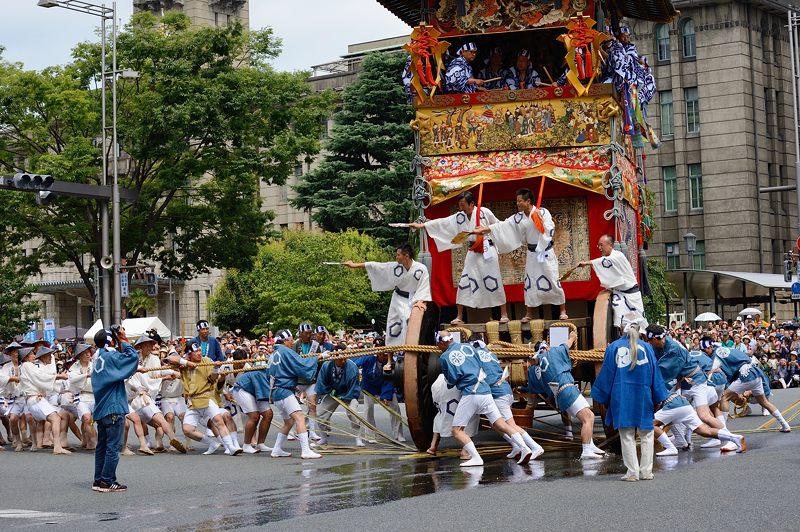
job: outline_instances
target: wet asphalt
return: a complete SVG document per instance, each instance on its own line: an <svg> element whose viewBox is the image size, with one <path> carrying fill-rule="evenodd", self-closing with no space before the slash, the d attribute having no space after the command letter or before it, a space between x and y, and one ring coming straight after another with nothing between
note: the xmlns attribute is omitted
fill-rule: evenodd
<svg viewBox="0 0 800 532"><path fill-rule="evenodd" d="M326 454L321 460L273 459L263 454L239 457L166 454L121 459L119 479L130 487L125 494L96 494L89 489L94 457L86 452L62 458L46 453L0 453L0 530L24 528L130 530L225 530L262 528L280 530L350 529L399 531L439 529L482 530L509 529L646 530L662 530L676 527L693 530L797 530L797 494L800 489L800 429L790 434L771 432L747 434L748 453L723 455L717 450L694 449L677 457L656 458L655 480L625 483L618 480L625 469L617 455L601 461L579 461L577 447L562 443L555 434L539 434L549 452L525 467L504 459L505 449L489 432L478 437L486 464L480 468L461 468L453 451L436 458L372 449L370 454ZM800 390L776 391L774 403L791 414L800 410ZM729 422L732 431L757 429L772 418L753 415ZM379 426L388 426L388 417L378 415ZM346 438L337 437L332 443L349 444ZM300 451L297 443L290 443L291 451ZM556 432L555 428L539 425L540 429Z"/></svg>

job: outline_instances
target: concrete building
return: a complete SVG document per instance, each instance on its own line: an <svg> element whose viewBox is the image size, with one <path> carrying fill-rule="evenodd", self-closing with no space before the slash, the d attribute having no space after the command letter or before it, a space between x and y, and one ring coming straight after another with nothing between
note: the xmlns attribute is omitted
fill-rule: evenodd
<svg viewBox="0 0 800 532"><path fill-rule="evenodd" d="M648 150L646 179L658 198L653 212L658 228L648 256L662 256L669 269L687 268L771 273L782 273L784 253L792 250L797 234L797 198L794 191L759 193L759 188L795 184L792 78L787 20L788 2L777 0L725 1L679 0L672 2L682 15L670 24L631 21L632 37L642 55L647 55L657 81L658 94L647 108L651 123L661 137L662 145L657 151ZM691 263L683 237L691 231L698 239Z"/></svg>
<svg viewBox="0 0 800 532"><path fill-rule="evenodd" d="M197 25L223 26L230 24L236 20L240 21L246 29L249 28L249 6L247 0L133 0L134 11L148 10L156 14L161 14L166 11L181 11L191 18L192 22Z"/></svg>

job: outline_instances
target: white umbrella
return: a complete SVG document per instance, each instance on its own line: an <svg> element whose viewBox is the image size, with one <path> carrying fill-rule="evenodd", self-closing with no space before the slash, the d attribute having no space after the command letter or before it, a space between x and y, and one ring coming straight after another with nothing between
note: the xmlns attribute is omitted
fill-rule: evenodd
<svg viewBox="0 0 800 532"><path fill-rule="evenodd" d="M747 316L762 315L762 311L756 308L749 307L739 312L739 316Z"/></svg>
<svg viewBox="0 0 800 532"><path fill-rule="evenodd" d="M721 320L722 318L716 314L712 312L706 312L697 316L695 319L696 322L717 321Z"/></svg>

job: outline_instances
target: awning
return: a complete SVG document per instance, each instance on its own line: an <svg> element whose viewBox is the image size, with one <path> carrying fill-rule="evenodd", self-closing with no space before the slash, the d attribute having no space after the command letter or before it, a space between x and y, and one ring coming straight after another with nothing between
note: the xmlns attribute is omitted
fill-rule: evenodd
<svg viewBox="0 0 800 532"><path fill-rule="evenodd" d="M686 279L686 289L689 299L711 299L743 301L769 297L771 290L777 291L790 291L792 282L784 282L783 275L776 274L748 272L680 269L666 271L667 278L673 285L679 298L684 298L684 275Z"/></svg>

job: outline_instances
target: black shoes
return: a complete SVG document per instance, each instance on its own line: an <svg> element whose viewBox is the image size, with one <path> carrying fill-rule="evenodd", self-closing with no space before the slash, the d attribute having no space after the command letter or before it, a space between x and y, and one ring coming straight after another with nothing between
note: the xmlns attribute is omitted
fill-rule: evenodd
<svg viewBox="0 0 800 532"><path fill-rule="evenodd" d="M102 493L117 492L122 492L127 491L127 486L114 482L110 484L102 481L93 484L92 490L97 491Z"/></svg>

